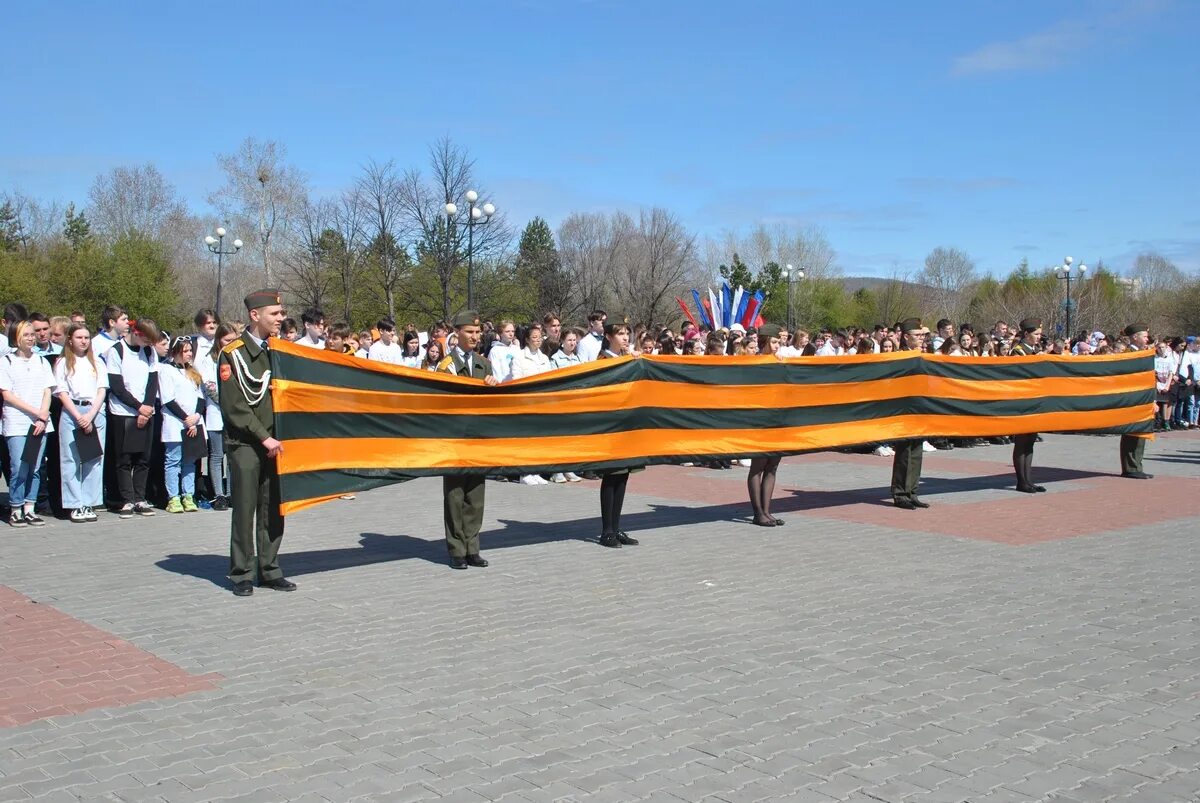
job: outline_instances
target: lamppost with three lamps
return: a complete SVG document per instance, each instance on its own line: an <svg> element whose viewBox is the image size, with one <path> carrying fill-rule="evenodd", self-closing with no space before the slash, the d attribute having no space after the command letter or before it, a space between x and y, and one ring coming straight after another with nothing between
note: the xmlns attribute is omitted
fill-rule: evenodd
<svg viewBox="0 0 1200 803"><path fill-rule="evenodd" d="M785 267L782 273L783 278L788 282L788 289L787 327L790 336L794 331L793 292L793 285L796 280L801 280L805 277L803 269L796 269L789 262Z"/></svg>
<svg viewBox="0 0 1200 803"><path fill-rule="evenodd" d="M1078 273L1077 278L1072 276L1072 264L1074 260L1071 256L1065 256L1062 265L1056 266L1054 272L1057 278L1066 282L1066 297L1063 307L1065 311L1065 340L1069 343L1072 337L1072 315L1074 304L1071 295L1071 285L1073 277L1082 280L1087 270L1087 266L1081 263L1077 269Z"/></svg>
<svg viewBox="0 0 1200 803"><path fill-rule="evenodd" d="M478 207L475 205L479 197L477 192L469 189L464 196L469 206L469 213L466 219L468 234L467 259L468 263L467 280L467 308L475 310L473 286L473 229L477 226L487 225L497 210L492 203L485 203ZM455 224L458 213L458 205L452 201L447 201L444 208L447 219L448 236L452 237L452 228Z"/></svg>
<svg viewBox="0 0 1200 803"><path fill-rule="evenodd" d="M233 239L232 250L224 249L223 242L227 234L225 226L218 226L215 230L216 237L209 235L205 237L205 243L208 249L218 257L218 264L215 306L216 315L219 320L221 316L222 282L223 276L223 257L227 255L234 255L242 249L244 243L239 239Z"/></svg>

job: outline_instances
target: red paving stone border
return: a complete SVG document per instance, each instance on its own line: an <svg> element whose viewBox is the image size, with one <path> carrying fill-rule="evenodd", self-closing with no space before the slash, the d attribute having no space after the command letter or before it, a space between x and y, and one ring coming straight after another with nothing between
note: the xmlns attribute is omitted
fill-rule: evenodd
<svg viewBox="0 0 1200 803"><path fill-rule="evenodd" d="M11 727L51 717L214 689L220 674L193 675L115 636L69 616L52 607L38 603L5 586L0 586L0 727Z"/></svg>

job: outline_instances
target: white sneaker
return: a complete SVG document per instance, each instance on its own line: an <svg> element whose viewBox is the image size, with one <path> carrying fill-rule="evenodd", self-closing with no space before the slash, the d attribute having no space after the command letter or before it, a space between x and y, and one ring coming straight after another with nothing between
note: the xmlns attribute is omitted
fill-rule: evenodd
<svg viewBox="0 0 1200 803"><path fill-rule="evenodd" d="M873 454L880 457L886 457L891 455L892 453L887 445L881 445L874 448Z"/></svg>
<svg viewBox="0 0 1200 803"><path fill-rule="evenodd" d="M746 467L750 467L752 462L750 459L740 459L736 461L739 466Z"/></svg>
<svg viewBox="0 0 1200 803"><path fill-rule="evenodd" d="M85 513L86 521L90 522L94 522L98 521L98 517L94 510L90 505L85 508Z"/></svg>
<svg viewBox="0 0 1200 803"><path fill-rule="evenodd" d="M339 499L346 501L352 501L356 499L356 496L353 494L346 494L339 496Z"/></svg>
<svg viewBox="0 0 1200 803"><path fill-rule="evenodd" d="M934 452L938 450L935 447L927 441L922 441L922 452Z"/></svg>
<svg viewBox="0 0 1200 803"><path fill-rule="evenodd" d="M554 473L550 478L550 482L555 483L565 483L568 481L566 477L563 473Z"/></svg>
<svg viewBox="0 0 1200 803"><path fill-rule="evenodd" d="M535 475L522 475L519 481L521 484L528 485L537 485L542 484L539 477Z"/></svg>
<svg viewBox="0 0 1200 803"><path fill-rule="evenodd" d="M120 509L118 514L120 518L125 519L133 518L134 512L134 507L132 503L125 503Z"/></svg>
<svg viewBox="0 0 1200 803"><path fill-rule="evenodd" d="M533 475L535 480L538 485L550 484L550 482L539 475Z"/></svg>
<svg viewBox="0 0 1200 803"><path fill-rule="evenodd" d="M885 445L884 447L886 451L886 456L890 457L894 457L896 453L895 452L894 448L889 445Z"/></svg>
<svg viewBox="0 0 1200 803"><path fill-rule="evenodd" d="M86 509L81 507L72 510L70 514L70 521L74 523L83 523L88 521Z"/></svg>
<svg viewBox="0 0 1200 803"><path fill-rule="evenodd" d="M582 478L573 472L566 472L564 476L568 482L583 482Z"/></svg>

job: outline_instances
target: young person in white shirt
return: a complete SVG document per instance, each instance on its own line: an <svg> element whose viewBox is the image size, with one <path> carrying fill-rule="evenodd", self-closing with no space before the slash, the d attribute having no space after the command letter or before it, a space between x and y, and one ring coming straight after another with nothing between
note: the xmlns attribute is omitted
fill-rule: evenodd
<svg viewBox="0 0 1200 803"><path fill-rule="evenodd" d="M39 480L39 472L45 447L45 436L54 431L50 415L50 401L55 381L48 362L33 350L36 339L31 322L23 321L9 327L8 340L14 350L0 357L0 395L3 401L3 430L10 466L9 495L11 508L9 522L12 527L42 526L46 523L35 512ZM38 439L31 455L25 455L30 437Z"/></svg>
<svg viewBox="0 0 1200 803"><path fill-rule="evenodd" d="M403 340L401 360L400 364L410 368L419 369L421 366L422 358L420 340L419 334L414 330L406 330L403 336Z"/></svg>
<svg viewBox="0 0 1200 803"><path fill-rule="evenodd" d="M570 328L562 331L560 347L551 358L552 366L557 369L579 364L582 362L577 352L577 347L583 333L578 328Z"/></svg>
<svg viewBox="0 0 1200 803"><path fill-rule="evenodd" d="M1200 383L1200 338L1189 335L1186 339L1186 349L1179 363L1178 369L1177 390L1183 395L1185 420L1189 428L1196 428L1200 412L1200 398L1197 398L1197 387Z"/></svg>
<svg viewBox="0 0 1200 803"><path fill-rule="evenodd" d="M229 480L225 473L224 444L224 424L219 401L218 364L221 350L237 338L239 332L232 324L222 323L215 329L213 346L196 357L194 364L203 381L201 388L206 401L204 427L208 442L208 475L211 486L212 499L209 504L212 510L222 511L229 508Z"/></svg>
<svg viewBox="0 0 1200 803"><path fill-rule="evenodd" d="M154 508L145 500L151 448L152 423L159 391L158 358L153 345L161 340L160 331L153 320L143 319L129 324L125 339L109 348L105 357L110 387L108 401L109 429L114 433L110 460L114 466L121 506L118 513L121 518L130 518L134 515L155 516Z"/></svg>
<svg viewBox="0 0 1200 803"><path fill-rule="evenodd" d="M577 352L581 361L586 362L595 361L605 346L605 325L608 315L602 310L596 309L588 315L588 331L580 340L577 348Z"/></svg>
<svg viewBox="0 0 1200 803"><path fill-rule="evenodd" d="M382 319L377 322L376 329L378 330L380 339L369 346L368 353L369 359L390 364L402 364L403 348L394 340L395 334L395 323L390 319Z"/></svg>
<svg viewBox="0 0 1200 803"><path fill-rule="evenodd" d="M71 510L70 521L77 523L98 521L94 508L103 506L103 455L85 462L80 457L75 432L96 433L101 447L105 444L106 420L104 400L108 390L108 376L105 364L96 358L91 348L91 335L86 325L72 323L67 330L67 343L62 356L54 365L55 393L63 406L59 422L59 453L63 508Z"/></svg>
<svg viewBox="0 0 1200 803"><path fill-rule="evenodd" d="M302 313L301 320L304 332L295 342L299 345L321 349L325 349L326 324L324 312L317 308L308 308Z"/></svg>
<svg viewBox="0 0 1200 803"><path fill-rule="evenodd" d="M51 339L51 323L49 317L39 311L29 314L28 320L33 326L35 336L34 353L44 357L51 357L61 353L61 347L56 346Z"/></svg>
<svg viewBox="0 0 1200 803"><path fill-rule="evenodd" d="M497 332L499 338L490 348L487 357L492 366L493 374L499 382L503 383L513 378L513 366L521 350L521 346L517 340L515 322L508 320L501 320L498 325Z"/></svg>
<svg viewBox="0 0 1200 803"><path fill-rule="evenodd" d="M166 513L196 512L195 493L196 462L185 458L184 437L205 439L204 422L206 403L202 393L203 377L192 363L193 345L191 340L181 338L172 345L168 354L164 354L166 340L159 341L158 354L161 360L165 355L170 358L159 365L160 391L163 413L162 418L161 441L164 446L164 473L168 499Z"/></svg>
<svg viewBox="0 0 1200 803"><path fill-rule="evenodd" d="M522 347L513 363L511 379L515 380L548 372L552 369L551 361L541 350L543 339L543 330L541 324L535 322L527 325L524 329L520 340ZM548 484L547 480L536 474L522 475L519 481L523 484L530 485ZM552 476L552 482L567 482L566 476L560 472Z"/></svg>
<svg viewBox="0 0 1200 803"><path fill-rule="evenodd" d="M118 305L109 305L102 310L101 317L101 329L92 340L92 346L93 352L97 358L103 359L111 348L128 335L129 325L129 317L127 311Z"/></svg>
<svg viewBox="0 0 1200 803"><path fill-rule="evenodd" d="M194 351L198 359L200 355L207 354L212 348L215 341L215 334L220 322L214 310L206 308L199 310L194 317L193 321L196 329L192 339Z"/></svg>

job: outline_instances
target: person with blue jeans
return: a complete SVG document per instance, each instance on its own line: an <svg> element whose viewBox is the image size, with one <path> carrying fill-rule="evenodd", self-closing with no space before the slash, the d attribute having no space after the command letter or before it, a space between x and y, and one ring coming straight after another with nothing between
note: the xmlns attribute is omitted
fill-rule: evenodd
<svg viewBox="0 0 1200 803"><path fill-rule="evenodd" d="M33 352L36 339L32 323L23 320L10 326L8 341L14 350L0 358L0 395L3 401L2 424L10 465L9 499L11 509L9 522L12 527L43 526L46 522L35 513L38 487L38 474L45 448L45 436L54 431L49 412L54 378L48 362ZM36 438L36 443L31 449L29 438Z"/></svg>
<svg viewBox="0 0 1200 803"><path fill-rule="evenodd" d="M92 349L90 333L86 325L75 323L68 326L63 354L54 367L55 392L62 404L59 431L59 458L62 483L62 506L70 512L70 521L77 523L98 521L94 508L103 506L103 455L87 461L81 459L78 443L79 431L89 436L94 431L102 450L105 444L106 424L104 400L108 390L108 374L103 361L97 359Z"/></svg>
<svg viewBox="0 0 1200 803"><path fill-rule="evenodd" d="M205 403L201 394L202 376L192 364L193 346L191 338L180 338L170 347L169 360L160 364L160 390L163 412L161 435L164 451L164 470L168 499L166 513L194 512L198 510L195 500L196 459L185 459L184 438L199 439L199 444L206 444L203 426ZM158 344L160 359L166 356L166 338Z"/></svg>

